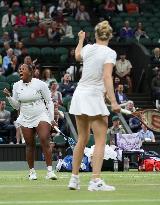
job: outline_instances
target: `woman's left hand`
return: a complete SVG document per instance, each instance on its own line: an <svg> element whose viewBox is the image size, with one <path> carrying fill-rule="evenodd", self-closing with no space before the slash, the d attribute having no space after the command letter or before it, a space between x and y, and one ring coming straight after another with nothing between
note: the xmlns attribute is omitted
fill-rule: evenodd
<svg viewBox="0 0 160 205"><path fill-rule="evenodd" d="M58 127L58 125L56 121L54 120L50 122L52 123L51 124L54 129L55 126Z"/></svg>

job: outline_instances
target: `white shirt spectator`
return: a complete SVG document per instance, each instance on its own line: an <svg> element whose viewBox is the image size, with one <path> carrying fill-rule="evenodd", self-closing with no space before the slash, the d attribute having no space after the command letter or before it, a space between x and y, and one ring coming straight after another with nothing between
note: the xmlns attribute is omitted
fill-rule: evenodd
<svg viewBox="0 0 160 205"><path fill-rule="evenodd" d="M130 72L130 71L132 67L132 66L129 60L126 60L126 58L123 62L121 59L117 61L116 64L116 73L119 77L123 77Z"/></svg>
<svg viewBox="0 0 160 205"><path fill-rule="evenodd" d="M9 21L9 17L8 14L5 14L2 18L2 28L4 28L8 25ZM12 14L11 17L11 26L15 25L16 16Z"/></svg>

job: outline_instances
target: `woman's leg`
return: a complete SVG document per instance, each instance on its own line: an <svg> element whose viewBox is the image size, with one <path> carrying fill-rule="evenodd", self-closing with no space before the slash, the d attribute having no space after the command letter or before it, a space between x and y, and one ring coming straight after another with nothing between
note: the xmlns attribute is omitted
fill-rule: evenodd
<svg viewBox="0 0 160 205"><path fill-rule="evenodd" d="M42 148L44 156L46 161L47 167L50 166L52 166L52 150L50 144L50 139L49 141L50 136L51 126L49 123L45 122L42 121L42 123L41 121L36 129L36 131L40 139L40 141Z"/></svg>
<svg viewBox="0 0 160 205"><path fill-rule="evenodd" d="M35 138L34 140L35 134L35 129L31 128L21 127L22 131L26 144L26 158L30 169L34 168L34 164L35 152Z"/></svg>
<svg viewBox="0 0 160 205"><path fill-rule="evenodd" d="M90 118L91 126L92 130L93 130L95 142L95 146L93 156L92 162L93 166L93 173L92 177L93 179L100 178L100 174L103 161L105 145L106 143L106 136L108 124L108 118L106 117L98 116L96 117L92 117Z"/></svg>
<svg viewBox="0 0 160 205"><path fill-rule="evenodd" d="M72 174L77 175L78 175L79 171L80 165L81 164L84 153L84 149L88 142L90 132L90 128L88 116L84 115L80 115L82 116L76 116L76 122L78 133L78 141L74 149L73 156L73 163Z"/></svg>

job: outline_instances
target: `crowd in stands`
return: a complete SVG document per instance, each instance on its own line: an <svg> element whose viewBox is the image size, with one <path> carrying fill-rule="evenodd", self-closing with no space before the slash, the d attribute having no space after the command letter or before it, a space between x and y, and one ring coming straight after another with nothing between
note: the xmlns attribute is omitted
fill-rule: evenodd
<svg viewBox="0 0 160 205"><path fill-rule="evenodd" d="M23 63L35 65L34 77L42 80L47 83L51 91L52 98L55 105L55 119L58 123L60 130L65 133L66 121L63 111L68 111L71 98L76 87L76 83L79 79L81 74L82 65L76 62L74 56L75 47L70 48L67 57L67 67L61 80L56 79L49 67L42 69L41 64L38 59L34 58L30 55L26 46L23 40L27 37L28 41L33 42L39 38L46 38L52 42L59 42L66 38L73 39L77 39L76 35L80 28L78 23L83 22L90 22L85 26L91 25L91 15L82 2L77 0L61 0L49 1L48 5L45 0L39 1L39 6L35 8L34 3L30 0L25 0L21 1L0 1L0 11L2 8L6 11L2 17L1 27L2 35L0 39L0 44L4 46L0 51L0 63L1 67L0 72L0 76L5 76L6 80L10 75L19 76L18 71L19 65ZM130 100L126 93L133 93L132 65L125 52L123 52L118 54L119 57L115 66L113 78L116 98L118 103L123 105L127 110L135 111L134 102ZM113 26L113 19L118 15L123 13L130 14L137 13L140 15L144 15L143 6L145 5L145 1L140 0L138 4L131 0L126 3L120 0L107 0L103 1L98 1L94 2L94 5L98 5L94 12L99 16L99 20L108 19ZM4 99L0 99L0 123L1 129L6 129L9 137L6 141L6 143L19 143L23 141L21 130L14 120L10 119L11 113L5 109L5 103ZM135 29L131 28L129 19L124 21L124 26L118 30L114 31L114 35L120 40L131 38L135 37L138 41L142 38L149 38L149 34L144 30L142 22L138 21ZM160 49L155 47L153 57L151 58L153 73L154 73L151 87L154 101L159 100L160 92ZM117 116L112 118L113 126L109 130L108 135L118 132L125 133L125 132L121 124ZM129 116L126 120L132 131L136 132L141 130L141 123L136 118ZM86 42L90 42L90 36L87 32L86 37ZM76 31L74 25L79 26ZM70 18L74 19L71 24ZM15 10L19 11L15 14Z"/></svg>

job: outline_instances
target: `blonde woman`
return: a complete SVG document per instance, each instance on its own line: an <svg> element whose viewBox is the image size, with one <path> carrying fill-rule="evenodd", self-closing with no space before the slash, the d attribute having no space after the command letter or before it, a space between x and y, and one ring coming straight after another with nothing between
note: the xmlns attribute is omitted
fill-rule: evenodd
<svg viewBox="0 0 160 205"><path fill-rule="evenodd" d="M90 129L92 129L94 134L95 143L95 147L93 155L93 171L91 180L88 187L88 191L114 191L115 187L107 185L105 183L101 178L100 174L103 161L104 151L105 146L107 129L108 125L108 118L109 112L104 102L103 93L106 92L111 102L112 109L115 113L120 111L120 107L117 103L115 98L112 77L112 69L115 64L117 55L115 51L108 47L108 43L112 36L112 29L107 21L102 22L97 24L95 28L95 33L96 43L92 45L89 44L83 47L83 43L85 38L85 32L81 31L78 33L79 38L79 42L76 48L75 53L75 57L77 61L83 60L83 67L82 76L72 98L70 109L70 113L75 115L78 133L78 141L73 154L73 164L72 175L68 185L69 189L74 190L80 189L79 178L79 170L82 159L84 153L84 149L89 139Z"/></svg>

